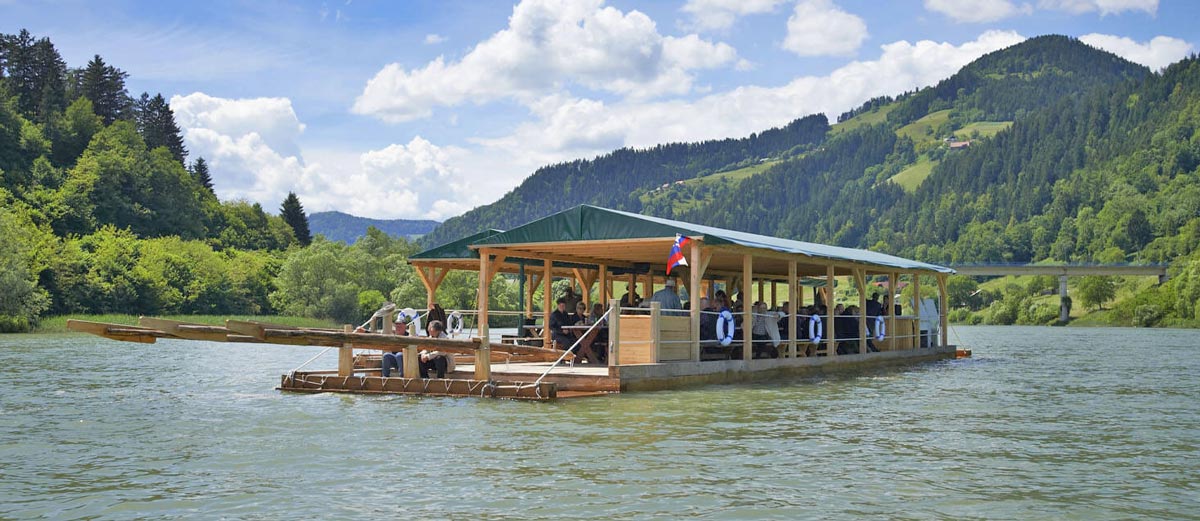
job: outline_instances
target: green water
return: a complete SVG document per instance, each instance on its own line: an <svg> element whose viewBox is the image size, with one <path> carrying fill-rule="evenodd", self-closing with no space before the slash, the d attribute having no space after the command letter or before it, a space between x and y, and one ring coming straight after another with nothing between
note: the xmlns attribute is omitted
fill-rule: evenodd
<svg viewBox="0 0 1200 521"><path fill-rule="evenodd" d="M974 359L920 364L857 374L542 403L468 399L283 394L273 390L279 375L318 352L309 348L162 341L155 345L122 344L84 336L0 336L0 518L219 518L252 519L407 518L768 518L1057 519L1200 518L1200 332L1165 330L973 327L956 329L962 343L975 349Z"/></svg>

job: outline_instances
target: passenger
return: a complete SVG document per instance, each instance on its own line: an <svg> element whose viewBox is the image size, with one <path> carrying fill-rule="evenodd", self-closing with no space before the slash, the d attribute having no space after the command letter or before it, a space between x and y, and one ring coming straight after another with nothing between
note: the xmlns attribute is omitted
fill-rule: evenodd
<svg viewBox="0 0 1200 521"><path fill-rule="evenodd" d="M676 291L676 281L672 278L668 278L664 284L664 288L654 293L649 300L647 305L654 302L658 302L665 315L680 315L678 311L671 310L682 310L682 303Z"/></svg>
<svg viewBox="0 0 1200 521"><path fill-rule="evenodd" d="M701 310L700 321L700 337L701 341L706 341L717 340L716 336L717 310L712 306L711 302L715 302L715 299L712 301L705 297L700 299L700 306Z"/></svg>
<svg viewBox="0 0 1200 521"><path fill-rule="evenodd" d="M872 293L871 297L866 303L865 308L867 317L868 337L872 338L876 335L875 318L883 314L884 307L879 301L879 294L877 293Z"/></svg>
<svg viewBox="0 0 1200 521"><path fill-rule="evenodd" d="M789 302L784 302L779 308L780 317L777 321L777 326L782 338L790 338L789 332L790 330L790 321L788 317L791 314Z"/></svg>
<svg viewBox="0 0 1200 521"><path fill-rule="evenodd" d="M872 293L871 297L866 303L865 309L867 317L876 317L884 314L884 307L879 301L879 294L877 293Z"/></svg>
<svg viewBox="0 0 1200 521"><path fill-rule="evenodd" d="M889 309L888 306L891 301L890 295L884 297L882 306L883 310ZM902 315L902 309L901 305L897 303L894 307L894 315L898 316Z"/></svg>
<svg viewBox="0 0 1200 521"><path fill-rule="evenodd" d="M549 325L553 342L558 345L558 349L566 349L574 343L574 338L562 329L563 326L572 325L574 323L570 314L567 310L567 302L565 297L560 297L557 301L557 309L550 316Z"/></svg>
<svg viewBox="0 0 1200 521"><path fill-rule="evenodd" d="M436 351L423 350L418 354L420 378L429 378L429 373L430 369L434 369L439 379L445 378L446 372L453 372L455 368L455 364L453 354ZM428 323L427 331L429 338L449 338L446 333L444 324L439 321L435 320Z"/></svg>
<svg viewBox="0 0 1200 521"><path fill-rule="evenodd" d="M384 378L390 377L392 368L402 374L403 368L402 358L403 356L402 351L392 351L383 354L381 364L381 373ZM398 317L394 323L394 335L405 336L407 329L407 322L403 319Z"/></svg>
<svg viewBox="0 0 1200 521"><path fill-rule="evenodd" d="M574 310L577 304L582 300L581 296L575 293L573 286L568 286L564 294L564 298L566 299L567 309L570 310Z"/></svg>
<svg viewBox="0 0 1200 521"><path fill-rule="evenodd" d="M835 316L834 323L838 342L836 350L838 355L858 354L858 320L854 317L850 316L842 304L838 304L835 308Z"/></svg>
<svg viewBox="0 0 1200 521"><path fill-rule="evenodd" d="M588 325L594 324L601 321L604 315L605 310L603 304L598 302L593 304L591 313L588 319Z"/></svg>
<svg viewBox="0 0 1200 521"><path fill-rule="evenodd" d="M771 319L766 315L767 311L767 306L762 302L757 302L753 304L752 313L752 356L755 358L778 358L778 348L773 344L774 340L770 334L769 328Z"/></svg>
<svg viewBox="0 0 1200 521"><path fill-rule="evenodd" d="M590 325L589 319L588 307L587 303L579 300L574 307L575 313L571 315L572 325Z"/></svg>
<svg viewBox="0 0 1200 521"><path fill-rule="evenodd" d="M621 299L620 305L625 308L636 308L640 306L641 302L641 297L635 291L627 292Z"/></svg>
<svg viewBox="0 0 1200 521"><path fill-rule="evenodd" d="M447 324L447 314L440 304L434 303L428 311L427 318L428 321L432 321L437 320L443 324Z"/></svg>

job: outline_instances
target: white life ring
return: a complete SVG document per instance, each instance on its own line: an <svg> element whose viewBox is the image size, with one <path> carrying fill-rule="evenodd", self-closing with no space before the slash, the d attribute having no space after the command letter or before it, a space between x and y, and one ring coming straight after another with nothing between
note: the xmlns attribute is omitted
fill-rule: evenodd
<svg viewBox="0 0 1200 521"><path fill-rule="evenodd" d="M822 338L823 332L823 327L821 319L819 315L814 314L811 317L808 324L809 330L809 339L814 344L819 344Z"/></svg>
<svg viewBox="0 0 1200 521"><path fill-rule="evenodd" d="M405 323L411 323L414 327L414 335L421 336L423 332L420 322L419 313L412 308L404 308L399 312L397 319Z"/></svg>
<svg viewBox="0 0 1200 521"><path fill-rule="evenodd" d="M720 312L716 322L716 334L722 346L727 346L732 343L735 331L735 324L733 314L727 309Z"/></svg>
<svg viewBox="0 0 1200 521"><path fill-rule="evenodd" d="M462 331L464 322L462 314L458 311L452 311L447 318L447 329L452 335L456 335Z"/></svg>
<svg viewBox="0 0 1200 521"><path fill-rule="evenodd" d="M878 315L875 322L876 340L881 342L885 339L886 333L886 322L883 315Z"/></svg>

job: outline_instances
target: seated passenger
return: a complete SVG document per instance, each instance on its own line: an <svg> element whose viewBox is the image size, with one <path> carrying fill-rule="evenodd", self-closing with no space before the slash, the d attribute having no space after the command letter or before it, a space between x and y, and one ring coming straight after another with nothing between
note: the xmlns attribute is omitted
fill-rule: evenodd
<svg viewBox="0 0 1200 521"><path fill-rule="evenodd" d="M765 303L761 302L753 303L752 314L753 319L751 331L752 341L752 354L753 358L779 358L778 350L768 330L771 319L768 315Z"/></svg>
<svg viewBox="0 0 1200 521"><path fill-rule="evenodd" d="M382 365L381 371L382 376L386 378L391 376L391 370L394 369L402 374L403 369L402 356L402 351L391 351L383 354L381 365ZM394 334L402 336L406 334L407 328L407 322L401 318L397 318L394 323Z"/></svg>
<svg viewBox="0 0 1200 521"><path fill-rule="evenodd" d="M562 327L575 324L570 314L567 310L567 303L566 299L560 297L557 301L557 309L551 313L548 326L551 332L551 336L556 348L565 350L574 344L574 337L563 330Z"/></svg>
<svg viewBox="0 0 1200 521"><path fill-rule="evenodd" d="M575 306L575 313L571 315L572 323L571 325L590 325L589 319L588 306L586 302L580 301Z"/></svg>
<svg viewBox="0 0 1200 521"><path fill-rule="evenodd" d="M713 308L708 298L701 298L700 301L701 314L700 319L700 337L701 341L706 341L717 340L716 336L717 310Z"/></svg>
<svg viewBox="0 0 1200 521"><path fill-rule="evenodd" d="M436 351L422 350L419 354L419 372L421 378L429 378L429 373L430 369L434 369L437 374L437 378L445 378L446 373L454 371L455 365L453 354ZM439 321L435 320L428 323L427 331L430 338L449 338L446 333L444 324Z"/></svg>

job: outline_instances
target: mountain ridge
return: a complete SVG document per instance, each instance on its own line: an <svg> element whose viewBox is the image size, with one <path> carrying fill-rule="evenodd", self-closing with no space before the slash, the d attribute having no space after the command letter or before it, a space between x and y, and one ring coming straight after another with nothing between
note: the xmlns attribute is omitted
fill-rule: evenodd
<svg viewBox="0 0 1200 521"><path fill-rule="evenodd" d="M313 212L308 217L309 225L314 236L319 234L332 241L337 241L352 244L367 233L368 227L374 227L393 237L401 237L412 239L426 234L442 223L432 220L380 219L361 217L338 211Z"/></svg>

